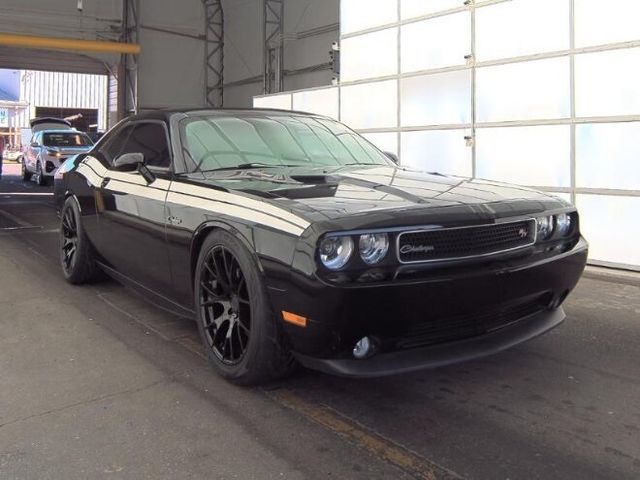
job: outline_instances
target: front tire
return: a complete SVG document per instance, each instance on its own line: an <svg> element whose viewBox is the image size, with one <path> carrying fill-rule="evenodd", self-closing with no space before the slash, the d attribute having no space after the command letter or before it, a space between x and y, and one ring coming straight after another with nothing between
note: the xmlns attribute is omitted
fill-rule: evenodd
<svg viewBox="0 0 640 480"><path fill-rule="evenodd" d="M32 176L32 173L27 170L24 158L22 158L21 165L21 170L22 180L25 181L30 181Z"/></svg>
<svg viewBox="0 0 640 480"><path fill-rule="evenodd" d="M59 237L59 257L63 275L66 281L72 284L81 284L91 282L97 278L98 268L95 262L95 256L92 247L87 238L82 225L80 212L77 202L71 197L66 200L62 209L60 230Z"/></svg>
<svg viewBox="0 0 640 480"><path fill-rule="evenodd" d="M295 363L285 344L281 330L270 308L262 278L253 258L245 246L229 233L219 230L213 232L205 239L197 261L194 284L198 329L210 363L221 376L234 383L244 385L255 385L286 376L294 369Z"/></svg>
<svg viewBox="0 0 640 480"><path fill-rule="evenodd" d="M40 186L46 186L47 184L47 180L43 173L42 165L39 161L37 164L36 175L37 185Z"/></svg>

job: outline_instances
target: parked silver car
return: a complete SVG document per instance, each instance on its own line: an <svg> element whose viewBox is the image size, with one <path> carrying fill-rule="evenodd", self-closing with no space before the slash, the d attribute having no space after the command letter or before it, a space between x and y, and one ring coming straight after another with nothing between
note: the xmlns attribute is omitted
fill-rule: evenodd
<svg viewBox="0 0 640 480"><path fill-rule="evenodd" d="M70 156L88 152L92 148L93 143L89 136L72 128L68 122L62 119L40 118L31 121L32 137L30 143L25 150L22 161L22 176L25 181L30 180L34 174L38 185L45 185L51 182L57 168Z"/></svg>

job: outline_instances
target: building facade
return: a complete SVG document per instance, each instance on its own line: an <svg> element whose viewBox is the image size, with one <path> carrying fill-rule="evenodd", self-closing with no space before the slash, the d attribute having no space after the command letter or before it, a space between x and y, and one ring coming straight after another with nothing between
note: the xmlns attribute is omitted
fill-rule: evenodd
<svg viewBox="0 0 640 480"><path fill-rule="evenodd" d="M106 75L101 75L25 70L0 70L0 130L7 139L7 143L18 146L21 142L20 135L21 130L29 127L29 120L37 116L73 117L81 114L85 121L79 124L101 132L107 128L108 106L108 79Z"/></svg>

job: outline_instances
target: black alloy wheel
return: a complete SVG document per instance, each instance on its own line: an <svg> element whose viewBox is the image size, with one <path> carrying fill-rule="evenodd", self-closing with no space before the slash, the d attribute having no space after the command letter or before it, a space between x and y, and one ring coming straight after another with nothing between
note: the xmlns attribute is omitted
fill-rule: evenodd
<svg viewBox="0 0 640 480"><path fill-rule="evenodd" d="M89 282L99 278L100 271L96 263L93 248L85 234L81 220L80 210L76 200L72 196L66 200L62 209L59 236L59 255L60 263L63 275L66 281L72 284L80 284Z"/></svg>
<svg viewBox="0 0 640 480"><path fill-rule="evenodd" d="M228 365L236 365L241 361L247 350L251 333L251 304L246 280L241 269L238 261L232 252L224 246L218 244L208 252L204 259L199 282L199 290L200 313L208 346L222 363Z"/></svg>
<svg viewBox="0 0 640 480"><path fill-rule="evenodd" d="M77 259L78 235L77 222L72 208L66 208L63 213L61 227L61 253L62 267L65 274L67 274L72 271Z"/></svg>
<svg viewBox="0 0 640 480"><path fill-rule="evenodd" d="M258 259L247 244L228 232L217 229L208 234L200 248L194 274L194 302L199 332L209 363L223 378L240 385L257 385L286 376L295 370L296 363L291 353L281 324L273 313L264 282L263 273L258 266Z"/></svg>

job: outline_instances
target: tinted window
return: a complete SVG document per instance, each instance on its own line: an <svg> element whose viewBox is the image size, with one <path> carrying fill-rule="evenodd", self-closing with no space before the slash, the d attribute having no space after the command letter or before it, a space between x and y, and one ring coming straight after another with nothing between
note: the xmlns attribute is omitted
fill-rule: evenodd
<svg viewBox="0 0 640 480"><path fill-rule="evenodd" d="M87 135L77 132L56 132L54 133L43 133L43 145L50 147L81 147L94 145Z"/></svg>
<svg viewBox="0 0 640 480"><path fill-rule="evenodd" d="M107 142L100 150L100 152L108 164L112 164L114 159L120 155L134 127L133 125L129 125L116 131Z"/></svg>
<svg viewBox="0 0 640 480"><path fill-rule="evenodd" d="M133 132L127 140L120 154L138 152L143 154L146 165L156 167L170 167L170 159L166 135L163 126L157 123L135 123Z"/></svg>
<svg viewBox="0 0 640 480"><path fill-rule="evenodd" d="M384 155L363 138L343 125L330 120L295 115L225 117L214 115L208 117L191 118L182 124L182 139L184 148L198 168L204 171L234 166L247 163L260 163L269 165L336 166L351 164L369 164L388 165L389 161Z"/></svg>

